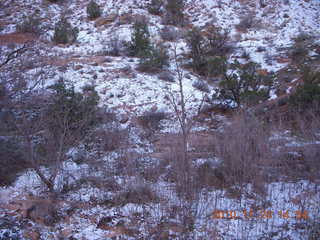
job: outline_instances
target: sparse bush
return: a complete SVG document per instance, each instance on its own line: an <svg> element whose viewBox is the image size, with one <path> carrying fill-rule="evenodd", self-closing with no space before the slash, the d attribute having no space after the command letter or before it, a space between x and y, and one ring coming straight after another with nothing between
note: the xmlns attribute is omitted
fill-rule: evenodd
<svg viewBox="0 0 320 240"><path fill-rule="evenodd" d="M19 173L25 170L29 167L32 167L28 163L24 157L23 152L21 148L22 147L18 145L18 143L13 140L8 140L0 138L0 156L1 154L0 163L0 186L3 186L8 185L14 182L14 181L17 177Z"/></svg>
<svg viewBox="0 0 320 240"><path fill-rule="evenodd" d="M113 151L118 149L124 145L126 140L128 136L128 132L126 129L122 130L118 128L113 127L112 129L99 129L94 132L93 137L88 140L96 144L97 148L100 152L104 152Z"/></svg>
<svg viewBox="0 0 320 240"><path fill-rule="evenodd" d="M300 62L300 63L304 62L306 58L308 55L309 51L305 46L301 45L294 45L292 50L291 53L291 57L294 62Z"/></svg>
<svg viewBox="0 0 320 240"><path fill-rule="evenodd" d="M246 31L251 28L255 26L256 22L255 18L254 13L250 13L246 15L244 15L240 20L240 22L237 26L236 24L236 28L240 31Z"/></svg>
<svg viewBox="0 0 320 240"><path fill-rule="evenodd" d="M298 37L293 38L294 42L297 43L302 43L313 39L314 38L310 35L304 32L300 32L297 36Z"/></svg>
<svg viewBox="0 0 320 240"><path fill-rule="evenodd" d="M293 38L294 43L290 52L290 55L292 59L295 63L301 64L305 64L309 59L308 53L309 55L309 50L312 46L313 41L313 37L310 35L302 32L295 38Z"/></svg>
<svg viewBox="0 0 320 240"><path fill-rule="evenodd" d="M87 6L87 12L88 18L92 20L97 18L101 16L101 11L100 7L95 1L91 0L89 4Z"/></svg>
<svg viewBox="0 0 320 240"><path fill-rule="evenodd" d="M62 128L67 124L69 131L78 130L80 127L82 132L84 135L89 128L97 123L97 106L99 98L97 93L94 89L94 86L84 88L84 95L80 93L76 93L73 86L68 86L62 79L59 82L49 87L53 91L52 102L48 107L47 112L48 119L50 119L49 128L52 133L60 133L64 131ZM57 121L57 119L63 118L65 122L63 124Z"/></svg>
<svg viewBox="0 0 320 240"><path fill-rule="evenodd" d="M111 38L108 43L108 47L107 54L113 56L121 56L119 55L123 54L124 46L123 42L120 41L117 35L116 35L112 37Z"/></svg>
<svg viewBox="0 0 320 240"><path fill-rule="evenodd" d="M225 183L225 178L224 173L218 168L211 165L210 162L206 162L197 167L196 173L198 186L201 187L208 187L212 186L220 188L222 188Z"/></svg>
<svg viewBox="0 0 320 240"><path fill-rule="evenodd" d="M138 118L142 126L148 129L158 129L160 121L166 118L166 114L163 112L156 112L148 111L150 112L145 112L143 115Z"/></svg>
<svg viewBox="0 0 320 240"><path fill-rule="evenodd" d="M118 197L118 201L123 205L125 205L129 203L138 204L143 204L147 203L154 202L159 199L158 198L158 197L154 191L147 185L143 183L137 183L127 187Z"/></svg>
<svg viewBox="0 0 320 240"><path fill-rule="evenodd" d="M54 35L52 39L55 43L59 44L63 44L72 43L76 41L78 33L79 32L77 28L73 28L69 22L64 18L63 18L56 24L55 28Z"/></svg>
<svg viewBox="0 0 320 240"><path fill-rule="evenodd" d="M161 10L161 9L163 5L163 0L151 0L151 1L147 8L148 8L148 12L151 14L156 15L160 15L162 13Z"/></svg>
<svg viewBox="0 0 320 240"><path fill-rule="evenodd" d="M16 31L19 32L25 33L40 34L40 21L38 17L34 15L32 15L27 17L25 16L23 21L21 24L17 24L16 27Z"/></svg>
<svg viewBox="0 0 320 240"><path fill-rule="evenodd" d="M193 84L193 88L194 87L201 91L208 93L210 92L208 85L206 82L199 80L197 82L196 80Z"/></svg>
<svg viewBox="0 0 320 240"><path fill-rule="evenodd" d="M138 69L143 72L156 72L162 69L163 69L164 66L168 66L169 56L167 50L164 45L160 44L158 44L150 49L150 50L144 52L141 57L140 60Z"/></svg>
<svg viewBox="0 0 320 240"><path fill-rule="evenodd" d="M185 22L183 10L184 10L184 0L167 0L167 4L165 6L165 11L166 9L165 15L163 20L164 24L173 25L180 25L180 26L184 25Z"/></svg>
<svg viewBox="0 0 320 240"><path fill-rule="evenodd" d="M320 141L320 102L316 104L308 106L302 111L297 111L296 105L292 106L292 111L287 112L285 118L280 120L286 120L286 128L289 127L292 131L293 135L304 142L306 144L299 144L284 148L284 154L282 154L279 165L282 175L294 180L307 179L312 182L316 182L320 179L320 175L318 170L320 166L319 158L320 150L319 144L316 143Z"/></svg>

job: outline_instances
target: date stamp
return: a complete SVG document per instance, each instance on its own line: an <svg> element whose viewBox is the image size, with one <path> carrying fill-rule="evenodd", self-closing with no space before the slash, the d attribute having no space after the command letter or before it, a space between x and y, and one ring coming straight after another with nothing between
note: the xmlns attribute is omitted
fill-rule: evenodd
<svg viewBox="0 0 320 240"><path fill-rule="evenodd" d="M264 209L256 210L250 209L248 210L246 209L242 210L214 210L212 213L211 218L214 219L270 219L276 217L283 219L287 219L306 220L309 218L307 210L298 210L294 211L286 210L274 210Z"/></svg>

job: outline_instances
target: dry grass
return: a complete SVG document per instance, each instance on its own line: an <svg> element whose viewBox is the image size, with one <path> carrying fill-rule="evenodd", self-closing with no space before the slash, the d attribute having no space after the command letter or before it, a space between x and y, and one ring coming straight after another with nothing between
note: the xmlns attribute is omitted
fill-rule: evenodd
<svg viewBox="0 0 320 240"><path fill-rule="evenodd" d="M215 152L218 158L222 159L223 163L220 170L223 176L227 176L224 179L226 185L229 186L236 185L241 187L248 183L252 183L255 188L260 192L263 192L263 186L268 180L268 173L267 168L273 164L273 155L269 143L269 133L256 118L245 113L241 113L234 118L231 125L226 128L222 133L217 135L214 145Z"/></svg>

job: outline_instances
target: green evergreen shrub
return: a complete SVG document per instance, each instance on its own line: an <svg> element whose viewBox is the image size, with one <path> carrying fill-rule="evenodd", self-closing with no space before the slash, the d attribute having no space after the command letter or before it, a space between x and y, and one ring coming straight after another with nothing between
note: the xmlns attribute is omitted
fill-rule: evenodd
<svg viewBox="0 0 320 240"><path fill-rule="evenodd" d="M195 71L200 72L206 65L206 61L205 46L205 40L201 33L200 29L198 28L192 28L188 33L186 37L187 44L190 50L190 55L192 62L192 67Z"/></svg>
<svg viewBox="0 0 320 240"><path fill-rule="evenodd" d="M238 107L242 104L248 105L250 106L266 100L269 98L269 94L274 80L274 73L263 74L257 70L260 70L260 65L256 63L252 62L243 65L236 61L228 66L226 69L227 70L224 74L223 79L220 83L220 90L216 93L215 97L228 103L236 103Z"/></svg>
<svg viewBox="0 0 320 240"><path fill-rule="evenodd" d="M63 44L72 43L76 41L77 37L79 31L78 28L73 28L71 24L64 18L62 18L55 26L54 35L52 39L55 43L59 44Z"/></svg>
<svg viewBox="0 0 320 240"><path fill-rule="evenodd" d="M303 84L299 86L296 90L292 96L291 94L289 101L292 107L297 108L301 111L305 111L311 108L315 105L320 107L320 72L317 72L313 71L308 67L307 67L303 69L303 73L302 77L303 81Z"/></svg>
<svg viewBox="0 0 320 240"><path fill-rule="evenodd" d="M87 10L86 8L87 12L88 18L92 20L97 18L101 16L101 11L100 7L95 1L91 0L89 4L87 6Z"/></svg>
<svg viewBox="0 0 320 240"><path fill-rule="evenodd" d="M218 75L223 69L223 59L232 49L229 43L229 36L228 32L215 27L211 27L202 33L199 28L194 28L188 32L186 39L190 51L191 65L194 71L202 75L211 76ZM217 70L213 69L218 66Z"/></svg>
<svg viewBox="0 0 320 240"><path fill-rule="evenodd" d="M129 56L139 57L144 55L151 49L150 36L148 28L146 21L138 21L140 22L135 22L133 26L134 30L131 36L131 42L127 43L128 47Z"/></svg>
<svg viewBox="0 0 320 240"><path fill-rule="evenodd" d="M161 9L163 5L163 0L151 0L151 1L147 8L149 13L155 15L160 15L161 13Z"/></svg>
<svg viewBox="0 0 320 240"><path fill-rule="evenodd" d="M32 15L27 17L25 16L23 21L22 22L22 23L16 25L16 31L18 32L25 33L40 34L40 19L34 14Z"/></svg>
<svg viewBox="0 0 320 240"><path fill-rule="evenodd" d="M162 69L163 69L164 66L168 66L169 56L167 50L163 44L159 44L155 46L154 46L147 51L146 50L142 56L141 56L138 69L143 72L156 72Z"/></svg>
<svg viewBox="0 0 320 240"><path fill-rule="evenodd" d="M226 72L227 64L226 58L224 57L217 56L215 57L209 57L207 60L207 65L206 63L207 69L207 75L210 77L216 77L222 75Z"/></svg>

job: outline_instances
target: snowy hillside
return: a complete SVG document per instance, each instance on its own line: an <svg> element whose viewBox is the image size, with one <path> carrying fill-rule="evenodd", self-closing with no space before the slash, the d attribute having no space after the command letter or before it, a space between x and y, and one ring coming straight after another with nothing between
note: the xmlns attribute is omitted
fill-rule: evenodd
<svg viewBox="0 0 320 240"><path fill-rule="evenodd" d="M292 117L287 99L303 82L303 65L308 64L313 71L320 70L320 0L185 0L183 10L185 24L174 26L166 24L166 3L162 4L158 14L149 13L151 5L162 1L110 0L95 0L101 10L101 17L89 20L87 10L90 0L16 0L5 0L0 3L0 125L0 167L4 169L0 178L0 240L19 239L79 239L83 240L124 239L320 239L319 224L320 179L319 174L320 125L316 111ZM242 105L234 99L230 101L218 99L223 81L232 69L216 76L201 73L193 68L191 48L187 38L192 29L198 29L204 37L213 26L228 33L228 46L230 50L226 55L226 65L238 61L240 68L251 62L257 63L259 76L275 76L269 87L263 84L254 86L258 90L269 88L264 100L254 100L255 104ZM91 98L89 86L93 86L99 97L97 108L99 122L81 137L77 135L70 141L71 135L83 126L81 121L55 143L55 128L43 120L47 116L37 115L37 107L47 109L54 97L54 91L48 91L48 87L63 81L75 87L75 92L65 97L65 102L77 95L72 105ZM133 40L134 22L147 21L152 46L162 43L168 54L168 65L154 72L140 71L141 56L130 56L127 45ZM64 17L77 32L76 41L59 45L53 41L57 24ZM40 30L37 34L17 30L29 16L36 16ZM312 38L304 56L293 57L298 38L303 35ZM11 162L22 168L10 183L1 182L10 171L5 169ZM50 153L58 144L55 162L50 162ZM29 106L24 109L24 101L36 96ZM261 109L263 114L247 119L246 110L250 117ZM53 123L60 124L59 116L53 114ZM49 191L45 178L49 179L54 187ZM19 159L26 159L35 152L34 158L16 163ZM297 130L285 124L291 121ZM169 31L174 33L172 39L168 38ZM51 134L46 134L46 123ZM7 121L6 112L11 114Z"/></svg>

